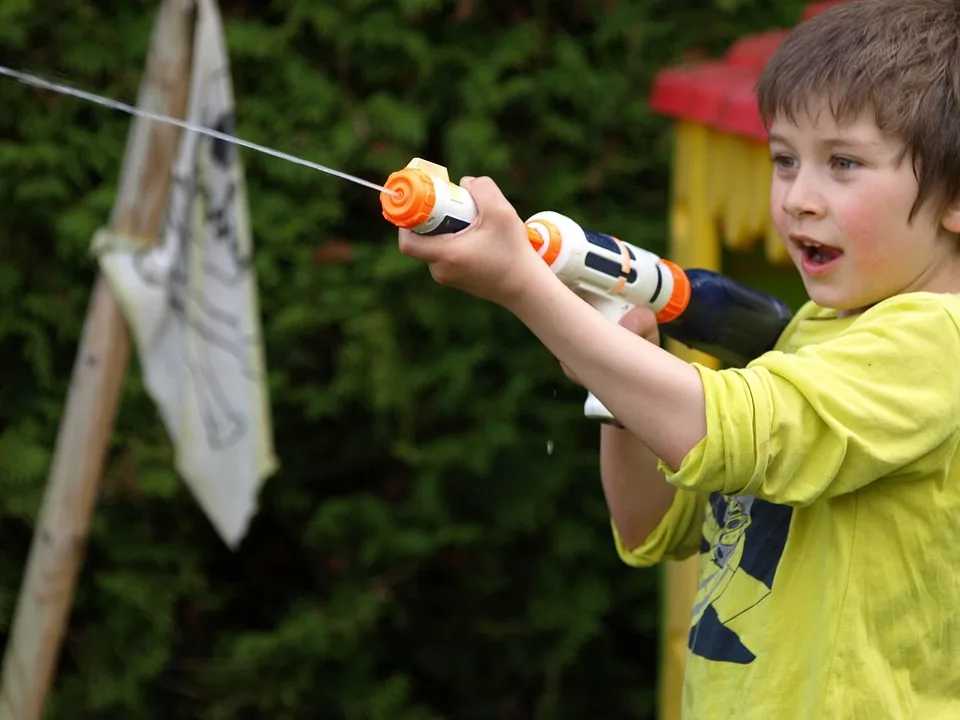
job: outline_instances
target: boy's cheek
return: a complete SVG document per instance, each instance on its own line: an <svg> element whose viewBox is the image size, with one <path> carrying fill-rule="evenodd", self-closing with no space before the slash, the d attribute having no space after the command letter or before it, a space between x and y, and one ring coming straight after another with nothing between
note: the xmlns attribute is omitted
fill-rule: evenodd
<svg viewBox="0 0 960 720"><path fill-rule="evenodd" d="M882 216L878 209L883 207L883 200L879 199L876 204L856 203L838 209L838 219L843 239L848 251L854 251L859 255L864 255L874 259L885 254L889 249L885 240L892 233L897 233L897 225L892 222L892 218Z"/></svg>

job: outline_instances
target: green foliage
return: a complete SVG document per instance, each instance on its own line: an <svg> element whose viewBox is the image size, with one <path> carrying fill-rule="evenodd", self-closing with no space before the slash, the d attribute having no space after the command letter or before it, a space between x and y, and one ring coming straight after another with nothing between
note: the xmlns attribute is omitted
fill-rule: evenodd
<svg viewBox="0 0 960 720"><path fill-rule="evenodd" d="M235 555L224 548L173 471L172 450L133 362L128 376L48 717L410 720L519 718L652 717L657 655L656 574L630 571L615 557L597 472L596 429L581 419L582 391L565 382L555 363L528 332L505 312L435 285L424 267L399 256L373 192L266 156L245 153L280 470L267 484L252 532ZM223 3L242 136L378 181L417 155L448 165L453 176L491 174L525 216L550 207L659 252L664 247L671 123L650 113L646 98L654 72L691 51L717 53L739 35L796 20L799 2L474 0ZM0 630L7 631L49 465L94 272L88 244L112 206L130 118L3 80L0 120L0 517ZM136 98L156 3L0 0L0 60L127 100Z"/></svg>

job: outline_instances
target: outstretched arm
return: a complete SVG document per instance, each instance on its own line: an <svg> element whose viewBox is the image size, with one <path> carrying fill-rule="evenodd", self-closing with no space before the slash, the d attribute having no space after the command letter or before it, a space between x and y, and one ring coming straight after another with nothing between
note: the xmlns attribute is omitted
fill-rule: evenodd
<svg viewBox="0 0 960 720"><path fill-rule="evenodd" d="M435 280L500 304L519 318L560 362L572 371L622 423L632 433L670 466L677 469L688 452L706 436L705 397L699 373L690 365L617 324L603 320L596 310L566 287L532 249L522 221L490 178L465 179L463 185L475 199L480 216L472 226L458 234L428 237L400 230L400 250L428 263Z"/></svg>
<svg viewBox="0 0 960 720"><path fill-rule="evenodd" d="M531 278L525 290L505 304L506 308L520 319L562 363L582 381L630 432L673 468L678 468L686 455L707 434L704 393L699 373L686 362L637 336L618 324L606 321L591 306L567 289L541 261L536 278Z"/></svg>

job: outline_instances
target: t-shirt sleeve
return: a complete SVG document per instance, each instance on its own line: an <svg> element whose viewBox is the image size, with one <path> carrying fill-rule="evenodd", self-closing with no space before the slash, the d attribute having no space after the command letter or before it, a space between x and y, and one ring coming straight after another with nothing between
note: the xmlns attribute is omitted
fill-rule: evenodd
<svg viewBox="0 0 960 720"><path fill-rule="evenodd" d="M705 390L708 433L675 470L660 462L660 467L674 486L693 491L752 495L774 503L799 505L853 491L879 478L909 479L929 470L955 443L960 415L960 329L942 301L929 294L897 296L866 311L842 333L818 345L805 346L793 355L777 351L765 354L743 369L713 370L697 365Z"/></svg>
<svg viewBox="0 0 960 720"><path fill-rule="evenodd" d="M678 560L687 558L697 552L700 547L707 495L682 490L678 490L669 509L657 526L639 548L630 548L624 545L612 520L611 526L618 555L625 563L634 567L649 567L669 559Z"/></svg>

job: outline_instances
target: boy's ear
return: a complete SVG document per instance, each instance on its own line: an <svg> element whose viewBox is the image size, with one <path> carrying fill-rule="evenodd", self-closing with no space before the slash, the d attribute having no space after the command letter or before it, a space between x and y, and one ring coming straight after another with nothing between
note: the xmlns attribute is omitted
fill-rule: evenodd
<svg viewBox="0 0 960 720"><path fill-rule="evenodd" d="M960 196L956 196L944 211L941 219L941 223L944 228L951 233L960 234Z"/></svg>

